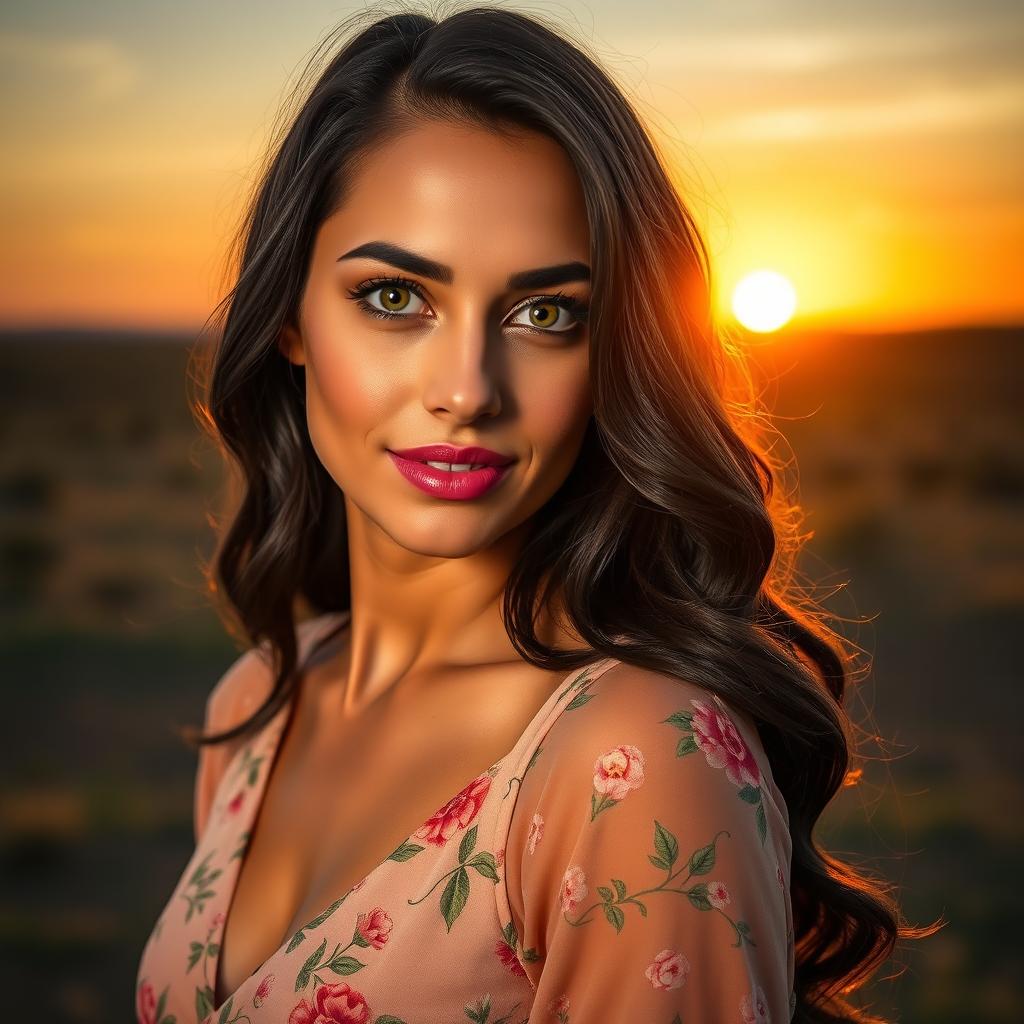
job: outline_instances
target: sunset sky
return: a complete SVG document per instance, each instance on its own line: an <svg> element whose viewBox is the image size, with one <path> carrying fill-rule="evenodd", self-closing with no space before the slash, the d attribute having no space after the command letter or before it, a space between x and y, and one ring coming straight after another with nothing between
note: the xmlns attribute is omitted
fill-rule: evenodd
<svg viewBox="0 0 1024 1024"><path fill-rule="evenodd" d="M651 121L710 243L722 311L740 278L760 268L780 272L797 293L796 323L872 331L1022 321L1024 309L1024 5L1006 0L826 3L803 0L656 3L651 0L533 3L500 5L549 15L591 45ZM280 0L146 2L142 0L5 4L0 15L2 107L0 326L70 326L198 329L221 295L224 250L279 104L317 42L356 5Z"/></svg>

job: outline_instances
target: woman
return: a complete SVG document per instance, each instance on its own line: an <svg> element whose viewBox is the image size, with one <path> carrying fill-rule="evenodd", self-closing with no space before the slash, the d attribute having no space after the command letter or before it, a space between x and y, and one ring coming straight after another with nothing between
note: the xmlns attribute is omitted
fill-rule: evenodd
<svg viewBox="0 0 1024 1024"><path fill-rule="evenodd" d="M795 529L773 499L774 469L756 438L737 357L712 325L705 248L637 116L597 62L540 20L502 9L472 8L438 21L411 12L380 18L353 35L325 67L277 144L245 223L240 264L211 371L207 418L241 470L245 493L218 551L211 580L253 644L211 692L195 790L196 850L144 950L137 983L140 1021L498 1021L559 1022L867 1020L838 994L872 972L904 931L882 888L819 850L811 829L847 773L849 725L842 707L846 654L811 608L797 609L782 593ZM296 627L297 602L317 613Z"/></svg>

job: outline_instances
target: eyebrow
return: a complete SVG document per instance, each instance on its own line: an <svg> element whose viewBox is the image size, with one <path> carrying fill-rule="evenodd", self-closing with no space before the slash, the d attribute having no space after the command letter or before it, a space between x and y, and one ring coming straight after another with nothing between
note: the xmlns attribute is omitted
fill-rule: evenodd
<svg viewBox="0 0 1024 1024"><path fill-rule="evenodd" d="M392 243L384 241L371 241L358 246L339 257L337 261L362 257L376 259L412 273L449 285L454 281L454 273L451 267ZM566 263L517 272L510 275L506 285L509 290L538 288L555 286L575 281L589 281L591 276L589 266L579 260Z"/></svg>

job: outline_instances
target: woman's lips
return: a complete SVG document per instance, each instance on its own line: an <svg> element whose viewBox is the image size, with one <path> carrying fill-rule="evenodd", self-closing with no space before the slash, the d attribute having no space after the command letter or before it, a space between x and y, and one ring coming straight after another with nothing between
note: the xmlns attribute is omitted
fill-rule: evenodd
<svg viewBox="0 0 1024 1024"><path fill-rule="evenodd" d="M400 473L412 484L422 491L435 497L452 500L468 500L480 497L491 490L509 471L511 464L503 466L488 466L473 470L444 470L407 458L388 449L388 455Z"/></svg>

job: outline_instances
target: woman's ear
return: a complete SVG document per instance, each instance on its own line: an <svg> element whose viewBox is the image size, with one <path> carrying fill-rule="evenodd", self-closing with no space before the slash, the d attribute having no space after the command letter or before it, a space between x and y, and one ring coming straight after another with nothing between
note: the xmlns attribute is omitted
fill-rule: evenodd
<svg viewBox="0 0 1024 1024"><path fill-rule="evenodd" d="M289 322L283 326L279 335L278 342L279 349L286 359L296 365L305 365L305 357L303 341L300 332Z"/></svg>

